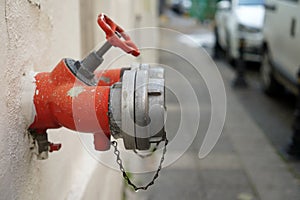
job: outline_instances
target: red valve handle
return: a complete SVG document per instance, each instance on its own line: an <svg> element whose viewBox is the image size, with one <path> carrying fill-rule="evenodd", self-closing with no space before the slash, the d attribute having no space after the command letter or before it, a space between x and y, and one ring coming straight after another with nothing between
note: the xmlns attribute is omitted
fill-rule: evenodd
<svg viewBox="0 0 300 200"><path fill-rule="evenodd" d="M134 56L139 56L140 54L139 50L136 45L132 42L130 38L120 26L118 25L108 17L104 14L102 12L98 17L97 21L100 27L102 28L106 35L106 38L111 45L117 47L118 47L125 51L126 53L131 54ZM123 38L124 40L120 39Z"/></svg>

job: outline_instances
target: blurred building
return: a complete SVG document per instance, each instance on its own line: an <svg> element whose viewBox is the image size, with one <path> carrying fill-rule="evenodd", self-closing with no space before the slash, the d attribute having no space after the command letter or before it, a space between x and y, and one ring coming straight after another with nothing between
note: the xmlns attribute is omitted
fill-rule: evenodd
<svg viewBox="0 0 300 200"><path fill-rule="evenodd" d="M209 20L214 18L214 16L216 8L216 2L217 4L218 0L191 0L192 2L192 6L190 10L190 14L191 16L196 18L203 22L205 20Z"/></svg>

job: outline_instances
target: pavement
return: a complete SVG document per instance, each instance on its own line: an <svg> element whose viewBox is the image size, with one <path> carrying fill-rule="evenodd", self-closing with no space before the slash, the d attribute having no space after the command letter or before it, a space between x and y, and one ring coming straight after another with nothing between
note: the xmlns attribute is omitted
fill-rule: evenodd
<svg viewBox="0 0 300 200"><path fill-rule="evenodd" d="M155 183L149 190L135 193L128 189L124 194L124 199L159 200L183 199L192 200L300 200L300 181L290 168L288 164L281 158L274 147L256 121L252 118L234 89L230 85L235 75L228 67L218 62L216 64L222 76L225 85L227 98L227 108L226 119L223 131L216 145L210 154L201 160L198 155L200 147L203 141L205 131L207 130L211 114L211 103L208 89L206 87L203 79L199 78L183 59L174 57L174 55L164 52L160 52L160 63L171 66L188 78L197 96L201 109L201 118L197 135L193 142L179 159L169 166L163 168L158 179ZM182 18L169 14L168 20L164 20L162 26L168 28L182 32L189 35L202 36L208 39L204 40L199 37L199 42L202 46L211 45L212 40L211 35L211 29L210 25L199 24L193 20L186 18ZM169 49L183 48L188 45L187 52L201 62L205 59L206 52L201 54L197 49L201 48L184 42L179 39L175 42L173 38L163 32L161 35L161 44ZM168 112L168 117L172 119L167 122L167 134L178 127L178 121L180 121L180 110L177 109L176 97L169 97L167 104ZM167 76L165 80L176 84L180 88L180 84L172 77ZM139 175L139 179L151 179L151 174ZM176 149L169 149L166 156L170 155L176 151ZM207 62L203 62L207 67L211 67ZM191 119L189 124L197 123ZM170 141L176 137L171 136ZM187 133L189 129L187 126Z"/></svg>

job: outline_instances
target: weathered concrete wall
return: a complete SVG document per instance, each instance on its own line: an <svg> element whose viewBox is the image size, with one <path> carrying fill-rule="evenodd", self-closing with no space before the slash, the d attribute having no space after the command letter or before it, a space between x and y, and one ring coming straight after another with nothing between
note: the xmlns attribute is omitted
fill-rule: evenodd
<svg viewBox="0 0 300 200"><path fill-rule="evenodd" d="M26 135L26 123L20 114L21 112L21 96L22 90L21 79L22 75L36 63L31 63L36 61L35 56L42 56L38 49L40 45L33 45L39 43L42 35L37 31L40 17L38 9L25 1L1 1L1 18L1 44L0 51L2 72L0 76L1 94L1 105L0 107L1 117L0 131L1 129L0 140L0 187L1 199L21 199L22 196L31 197L37 200L38 196L36 190L39 180L36 163L31 158L28 146L28 141ZM45 49L41 49L41 53Z"/></svg>
<svg viewBox="0 0 300 200"><path fill-rule="evenodd" d="M22 76L31 70L40 71L50 71L62 57L69 57L77 59L81 57L80 38L79 1L69 0L62 2L58 0L48 1L41 1L40 9L25 0L13 1L8 0L0 2L0 25L1 35L0 58L2 73L0 73L1 98L0 107L0 199L84 199L85 191L89 188L89 193L97 199L111 194L115 200L120 198L121 178L118 173L99 164L85 151L80 142L76 133L61 129L49 132L50 139L64 143L60 153L51 154L49 159L45 161L36 161L29 151L29 142L27 136L26 129L29 124L21 114L21 95L23 91ZM116 181L113 189L101 180L105 179ZM98 182L98 185L89 184L89 182Z"/></svg>
<svg viewBox="0 0 300 200"><path fill-rule="evenodd" d="M106 12L126 28L134 28L135 24L131 17L132 13L137 7L132 7L138 0L114 0L110 1L104 0L99 1L67 0L34 0L30 1L24 0L2 0L0 4L0 26L1 34L0 57L1 70L0 77L0 170L0 200L5 199L91 199L121 199L122 180L121 174L100 164L91 157L82 145L77 134L65 129L61 129L49 131L49 140L62 143L63 147L60 152L51 154L49 159L44 161L36 161L29 150L29 142L26 129L30 123L22 114L22 96L25 86L21 78L27 76L30 71L51 71L61 58L67 57L79 59L104 38L96 23L96 17L99 12ZM145 13L153 13L155 3L150 3L151 11ZM26 110L31 110L30 104ZM33 4L40 3L40 7Z"/></svg>

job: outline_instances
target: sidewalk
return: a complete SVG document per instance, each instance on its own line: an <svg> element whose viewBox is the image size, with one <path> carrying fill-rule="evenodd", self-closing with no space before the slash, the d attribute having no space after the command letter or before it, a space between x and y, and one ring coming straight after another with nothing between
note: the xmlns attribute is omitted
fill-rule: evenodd
<svg viewBox="0 0 300 200"><path fill-rule="evenodd" d="M230 86L231 81L235 75L227 68L221 65L218 66L223 78L226 87L227 101L227 113L226 122L221 137L212 152L206 158L199 160L198 155L199 149L202 138L197 137L192 145L184 155L172 165L163 169L158 180L148 191L136 193L127 193L127 199L164 200L174 199L201 200L296 200L300 199L300 181L290 172L288 167L284 161L280 158L262 131L245 110ZM176 29L180 31L187 30L189 35L202 30L200 26L187 19L187 23L182 19L171 19L171 28L164 24L165 27ZM207 96L207 92L199 82L199 87L197 91L197 95L203 97L203 101L199 102L204 109L210 106ZM181 64L178 60L170 59L162 53L160 60L165 64L176 67ZM209 119L209 110L201 122L205 126ZM167 37L162 36L162 42L167 43L172 47L174 42L168 41Z"/></svg>
<svg viewBox="0 0 300 200"><path fill-rule="evenodd" d="M253 189L257 192L259 199L273 199L271 200L279 199L300 199L300 183L289 170L288 166L286 164L277 154L274 148L270 143L262 131L248 114L237 99L237 98L232 89L227 85L228 110L227 115L227 122L224 129L225 134L227 134L236 152L235 152L241 163L243 170L247 175L249 180L252 184ZM235 77L228 69L220 69L224 79L228 83Z"/></svg>

